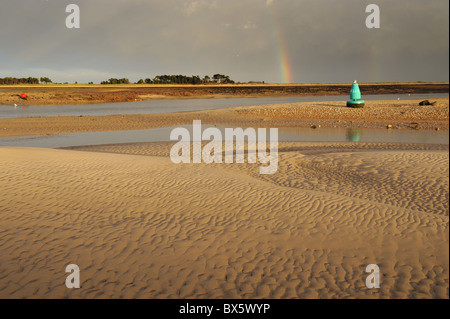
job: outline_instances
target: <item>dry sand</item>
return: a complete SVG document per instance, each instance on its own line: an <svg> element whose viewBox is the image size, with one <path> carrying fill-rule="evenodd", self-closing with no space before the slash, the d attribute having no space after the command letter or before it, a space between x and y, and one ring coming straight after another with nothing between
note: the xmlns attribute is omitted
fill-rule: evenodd
<svg viewBox="0 0 450 319"><path fill-rule="evenodd" d="M174 165L166 155L171 144L141 144L89 147L81 151L0 147L0 239L0 298L358 298L449 298L449 160L448 145L284 143L280 146L280 166L277 174L263 177L257 174L259 165ZM72 263L80 265L82 286L78 291L65 288L65 267ZM378 263L382 274L380 291L365 288L365 266Z"/></svg>

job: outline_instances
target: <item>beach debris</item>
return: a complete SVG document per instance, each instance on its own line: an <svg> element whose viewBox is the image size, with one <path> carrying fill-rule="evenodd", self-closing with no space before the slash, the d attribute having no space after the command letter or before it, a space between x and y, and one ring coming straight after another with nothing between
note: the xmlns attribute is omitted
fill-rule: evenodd
<svg viewBox="0 0 450 319"><path fill-rule="evenodd" d="M316 125L312 125L311 127L312 129L316 129L319 127Z"/></svg>
<svg viewBox="0 0 450 319"><path fill-rule="evenodd" d="M28 96L27 94L23 93L22 92L19 96L21 99L26 100L27 100Z"/></svg>
<svg viewBox="0 0 450 319"><path fill-rule="evenodd" d="M437 101L433 102L430 102L429 100L426 100L422 101L418 104L421 106L438 106L438 102Z"/></svg>
<svg viewBox="0 0 450 319"><path fill-rule="evenodd" d="M347 107L356 108L363 108L365 104L365 100L361 100L361 92L358 84L356 80L355 80L352 86L352 88L350 94L350 101L347 101Z"/></svg>
<svg viewBox="0 0 450 319"><path fill-rule="evenodd" d="M440 131L440 128L438 127L434 130L439 131Z"/></svg>
<svg viewBox="0 0 450 319"><path fill-rule="evenodd" d="M391 125L387 125L387 129L392 129L394 127Z"/></svg>

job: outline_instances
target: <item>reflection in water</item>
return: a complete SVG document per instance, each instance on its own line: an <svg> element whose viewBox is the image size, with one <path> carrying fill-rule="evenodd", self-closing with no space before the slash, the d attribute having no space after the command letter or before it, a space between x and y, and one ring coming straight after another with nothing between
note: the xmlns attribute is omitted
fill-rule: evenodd
<svg viewBox="0 0 450 319"><path fill-rule="evenodd" d="M329 128L322 128L319 130L313 130L309 128L289 127L280 127L278 131L278 137L280 142L351 142L380 143L384 142L395 143L449 144L449 136L447 131L414 130L359 129ZM66 134L47 136L33 136L0 138L0 146L38 147L51 148L90 145L151 142L168 142L172 131L174 127L135 131L103 132L81 133ZM187 128L192 137L192 126L187 125L179 127ZM222 136L224 136L226 127L222 126L216 126L221 130ZM205 125L201 127L207 128L212 126Z"/></svg>
<svg viewBox="0 0 450 319"><path fill-rule="evenodd" d="M361 139L362 135L362 131L357 129L348 129L346 132L346 140L352 142L359 142Z"/></svg>

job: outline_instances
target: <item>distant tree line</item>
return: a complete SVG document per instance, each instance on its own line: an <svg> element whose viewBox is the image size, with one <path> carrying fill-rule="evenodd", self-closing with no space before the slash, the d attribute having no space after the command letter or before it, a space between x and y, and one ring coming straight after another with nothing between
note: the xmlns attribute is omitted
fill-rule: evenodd
<svg viewBox="0 0 450 319"><path fill-rule="evenodd" d="M203 84L217 83L222 84L234 84L235 82L231 80L229 76L220 74L216 74L212 77L207 75L202 78L199 76L172 75L159 75L153 78L140 79L136 84L194 84L192 85ZM107 85L114 84L128 84L130 83L128 79L120 79L112 78L107 81L100 82Z"/></svg>
<svg viewBox="0 0 450 319"><path fill-rule="evenodd" d="M101 84L105 85L114 84L112 85L119 84L128 84L130 83L128 79L124 78L121 79L111 78L110 79L106 81L102 81Z"/></svg>
<svg viewBox="0 0 450 319"><path fill-rule="evenodd" d="M191 84L195 85L202 84L233 84L235 83L228 75L216 74L211 77L207 75L202 78L199 76L171 75L159 75L153 78L140 79L136 84ZM6 77L4 78L0 78L0 85L34 84L48 84L53 82L50 78L46 77L37 78L33 77L24 78ZM109 80L100 82L104 85L126 84L130 84L129 79L125 78L118 79L116 78L110 78ZM89 82L89 84L93 84L93 82ZM64 84L68 84L66 81Z"/></svg>
<svg viewBox="0 0 450 319"><path fill-rule="evenodd" d="M52 80L47 77L42 77L39 79L34 77L22 78L8 77L4 77L6 78L0 78L0 85L7 85L26 84L39 84L39 82L47 84L52 82Z"/></svg>
<svg viewBox="0 0 450 319"><path fill-rule="evenodd" d="M50 78L46 77L41 77L40 80L41 83L46 83L44 84L52 83L52 80Z"/></svg>

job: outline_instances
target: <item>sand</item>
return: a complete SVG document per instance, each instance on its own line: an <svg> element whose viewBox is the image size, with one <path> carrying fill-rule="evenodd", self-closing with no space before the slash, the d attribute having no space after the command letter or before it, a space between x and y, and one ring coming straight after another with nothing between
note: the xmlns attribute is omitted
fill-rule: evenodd
<svg viewBox="0 0 450 319"><path fill-rule="evenodd" d="M449 160L448 145L317 143L281 143L279 172L271 177L258 175L259 164L219 165L194 164L174 165L166 155L171 144L137 144L90 147L75 151L0 147L0 239L0 298L449 298ZM65 267L73 262L81 268L81 289L71 291L65 287ZM380 290L368 290L365 285L365 266L378 263L382 274Z"/></svg>
<svg viewBox="0 0 450 319"><path fill-rule="evenodd" d="M287 96L349 95L351 83L347 84L264 84L206 85L90 85L83 84L77 85L59 85L55 84L45 85L0 85L0 104L11 105L15 104L28 105L39 105L90 104L138 101L153 99L181 99L212 98L237 98ZM449 83L418 83L360 83L363 94L412 94L435 93L449 93ZM28 100L20 100L19 95L25 92L28 96Z"/></svg>
<svg viewBox="0 0 450 319"><path fill-rule="evenodd" d="M419 106L420 100L386 101L367 101L365 109L357 109L347 108L345 100L338 102L307 102L233 108L192 112L161 114L119 115L107 116L65 117L51 117L0 119L0 137L43 135L49 135L69 133L111 131L141 130L182 125L192 125L193 120L201 120L203 124L222 125L228 125L240 127L313 127L372 128L381 128L386 129L389 125L394 129L408 129L449 130L449 98L433 99L439 104L435 106Z"/></svg>

